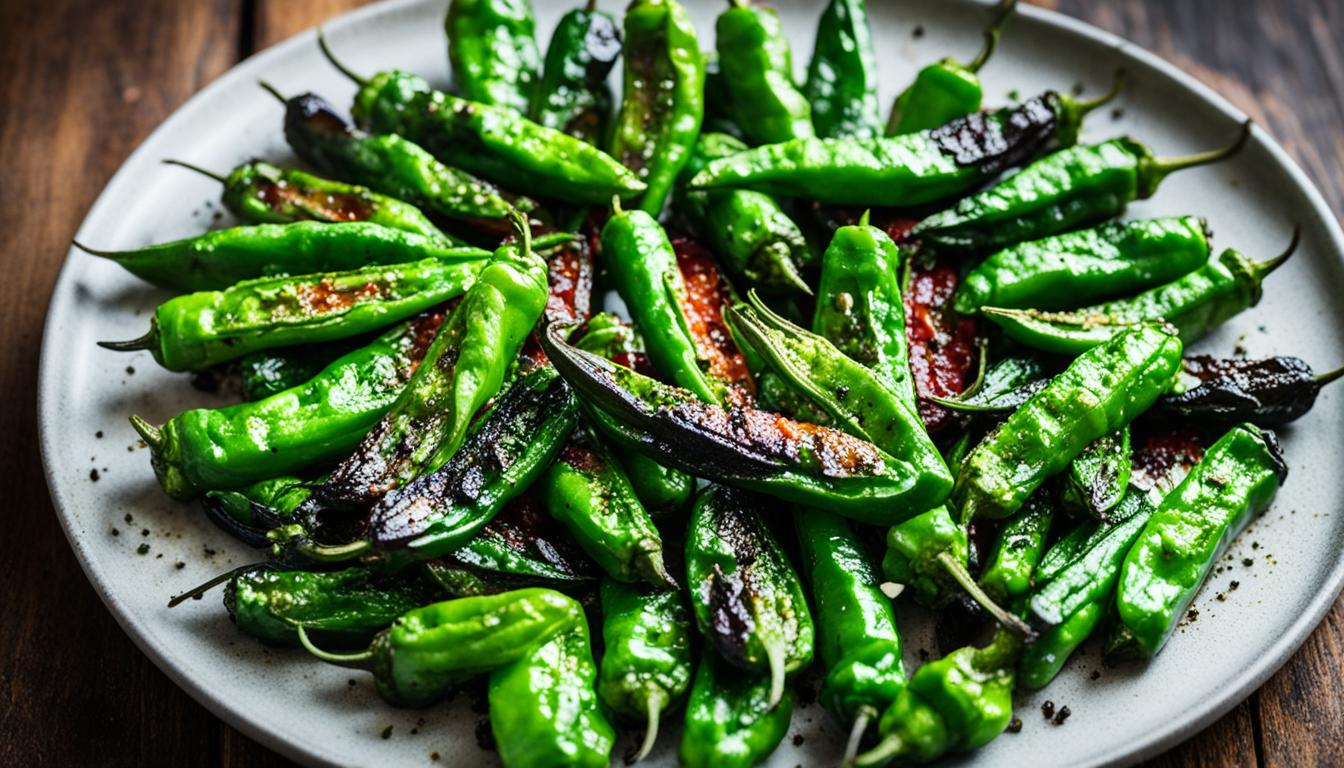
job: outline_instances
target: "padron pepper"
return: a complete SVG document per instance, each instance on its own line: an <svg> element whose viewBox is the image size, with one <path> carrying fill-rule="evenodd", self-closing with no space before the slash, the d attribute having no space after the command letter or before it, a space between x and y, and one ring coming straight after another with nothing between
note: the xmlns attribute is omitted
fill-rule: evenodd
<svg viewBox="0 0 1344 768"><path fill-rule="evenodd" d="M1043 555L1055 510L1047 494L1037 491L1015 515L1005 521L998 533L993 546L978 578L979 586L996 601L1010 603L1027 593L1032 586L1036 568Z"/></svg>
<svg viewBox="0 0 1344 768"><path fill-rule="evenodd" d="M1120 502L1128 488L1132 470L1132 448L1129 428L1125 427L1095 440L1074 460L1060 479L1058 501L1065 511L1105 520L1110 510Z"/></svg>
<svg viewBox="0 0 1344 768"><path fill-rule="evenodd" d="M1124 329L1145 321L1165 320L1178 330L1182 342L1189 344L1199 339L1242 311L1257 304L1263 294L1263 280L1289 259L1298 244L1300 234L1296 230L1292 242L1282 255L1262 261L1252 261L1234 249L1227 249L1216 259L1174 281L1131 297L1061 313L982 308L982 314L1001 327L1006 335L1030 347L1057 354L1077 354L1111 338Z"/></svg>
<svg viewBox="0 0 1344 768"><path fill-rule="evenodd" d="M600 699L616 715L645 725L645 738L631 762L638 762L649 754L656 742L661 717L684 700L689 688L692 675L692 619L683 597L678 591L655 590L605 578L601 588L604 652L600 665L597 691Z"/></svg>
<svg viewBox="0 0 1344 768"><path fill-rule="evenodd" d="M312 497L312 484L299 477L292 475L283 475L265 479L235 490L210 490L202 494L201 505L208 519L247 545L257 548L268 547L267 530L294 518L300 507Z"/></svg>
<svg viewBox="0 0 1344 768"><path fill-rule="evenodd" d="M728 110L751 144L774 144L791 140L815 138L810 103L794 83L791 51L776 9L745 0L729 0L729 9L720 14L716 23L716 47L729 98Z"/></svg>
<svg viewBox="0 0 1344 768"><path fill-rule="evenodd" d="M656 218L660 214L681 171L689 161L704 117L705 68L694 28L678 0L636 0L629 5L625 17L624 93L609 152L647 185L638 207Z"/></svg>
<svg viewBox="0 0 1344 768"><path fill-rule="evenodd" d="M1092 440L1121 428L1150 407L1170 387L1180 363L1181 340L1161 324L1143 324L1130 327L1075 359L1068 368L1020 407L970 453L960 470L952 497L964 522L983 517L1000 518L1011 516L1046 479L1062 471Z"/></svg>
<svg viewBox="0 0 1344 768"><path fill-rule="evenodd" d="M955 398L928 397L932 402L959 413L976 414L1006 413L1015 409L1049 383L1050 377L1045 374L1041 361L1035 357L1021 356L1010 356L1000 360L979 375L975 382ZM983 370L985 359L982 355L981 361Z"/></svg>
<svg viewBox="0 0 1344 768"><path fill-rule="evenodd" d="M1321 389L1344 375L1344 367L1317 375L1306 362L1296 357L1284 356L1250 360L1238 358L1216 359L1205 356L1192 356L1183 359L1182 386L1158 401L1160 408L1187 417L1218 423L1248 421L1261 426L1278 426L1292 422L1304 415L1312 408Z"/></svg>
<svg viewBox="0 0 1344 768"><path fill-rule="evenodd" d="M986 190L961 199L954 206L926 218L915 227L911 234L940 251L963 253L986 252L1113 218L1123 213L1128 203L1150 197L1171 173L1220 161L1236 154L1251 136L1251 122L1246 122L1237 140L1225 148L1177 159L1157 159L1145 145L1125 137L1095 145L1068 146L1029 165L1015 175Z"/></svg>
<svg viewBox="0 0 1344 768"><path fill-rule="evenodd" d="M787 735L794 707L795 694L787 689L777 702L771 698L771 681L761 675L746 673L723 660L709 647L702 652L688 700L678 758L683 768L750 768L766 759Z"/></svg>
<svg viewBox="0 0 1344 768"><path fill-rule="evenodd" d="M1250 520L1267 507L1288 473L1274 434L1246 423L1230 430L1207 450L1204 456L1179 485L1170 492L1148 520L1121 567L1116 602L1119 617L1134 642L1117 655L1153 656L1164 646L1217 561Z"/></svg>
<svg viewBox="0 0 1344 768"><path fill-rule="evenodd" d="M237 372L241 382L243 400L250 401L259 400L307 382L333 361L369 341L363 337L294 348L268 349L248 354L237 360Z"/></svg>
<svg viewBox="0 0 1344 768"><path fill-rule="evenodd" d="M427 707L467 680L503 668L532 654L537 646L584 624L582 607L571 598L549 589L524 589L499 594L454 599L411 610L396 619L388 629L378 634L365 651L349 654L330 653L315 646L301 623L296 627L299 640L309 652L320 659L339 666L372 672L380 695L395 706Z"/></svg>
<svg viewBox="0 0 1344 768"><path fill-rule="evenodd" d="M829 0L818 22L815 45L803 91L811 107L811 118L817 137L871 139L881 135L882 127L877 92L877 64L864 0Z"/></svg>
<svg viewBox="0 0 1344 768"><path fill-rule="evenodd" d="M601 145L605 140L612 114L613 98L607 79L623 49L618 25L610 15L596 8L596 0L588 0L586 5L569 11L562 17L553 34L546 54L542 77L532 96L529 117L542 126L562 131L595 146Z"/></svg>
<svg viewBox="0 0 1344 768"><path fill-rule="evenodd" d="M526 115L539 76L540 57L535 36L535 21L530 0L451 0L444 23L448 46L448 55L456 88L463 98L479 103L505 107Z"/></svg>
<svg viewBox="0 0 1344 768"><path fill-rule="evenodd" d="M727 662L744 670L769 675L769 702L772 706L782 700L786 677L806 666L813 657L814 633L805 595L796 573L760 515L762 497L712 484L698 495L688 525L685 562L692 609L701 632Z"/></svg>

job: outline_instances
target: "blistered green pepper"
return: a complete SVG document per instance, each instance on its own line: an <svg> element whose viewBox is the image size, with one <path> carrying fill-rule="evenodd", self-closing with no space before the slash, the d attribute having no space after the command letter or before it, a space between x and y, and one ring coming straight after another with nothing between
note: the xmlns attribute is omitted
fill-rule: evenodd
<svg viewBox="0 0 1344 768"><path fill-rule="evenodd" d="M1132 471L1132 451L1129 428L1125 427L1095 440L1077 457L1071 462L1068 470L1061 478L1058 497L1061 507L1067 511L1105 520L1110 510L1120 502L1127 490Z"/></svg>
<svg viewBox="0 0 1344 768"><path fill-rule="evenodd" d="M811 117L817 137L825 138L877 138L882 130L877 93L877 67L864 0L830 0L819 19L814 50L803 91L811 106Z"/></svg>
<svg viewBox="0 0 1344 768"><path fill-rule="evenodd" d="M456 87L463 98L480 103L510 108L524 114L528 112L530 99L539 78L540 58L535 35L535 21L530 0L451 0L445 20L449 58Z"/></svg>
<svg viewBox="0 0 1344 768"><path fill-rule="evenodd" d="M705 648L693 682L685 716L682 738L678 755L680 764L686 768L749 768L766 759L787 734L794 706L794 693L787 689L777 701L771 697L771 681L762 675L745 673L724 661L710 648Z"/></svg>
<svg viewBox="0 0 1344 768"><path fill-rule="evenodd" d="M1054 515L1054 509L1046 494L1038 493L1031 497L1023 508L1004 523L978 579L981 588L998 601L1007 602L1026 594L1032 584L1035 570L1045 550L1046 540Z"/></svg>
<svg viewBox="0 0 1344 768"><path fill-rule="evenodd" d="M622 41L615 21L609 14L596 9L596 0L589 0L585 6L571 10L563 16L552 36L546 55L543 74L531 102L530 117L540 125L559 130L594 145L601 145L606 137L613 107L613 97L606 80L622 51Z"/></svg>
<svg viewBox="0 0 1344 768"><path fill-rule="evenodd" d="M774 8L754 4L749 0L729 0L729 8L719 16L716 25L716 46L729 97L729 112L752 144L769 144L814 137L810 103L794 84L791 51L777 13Z"/></svg>

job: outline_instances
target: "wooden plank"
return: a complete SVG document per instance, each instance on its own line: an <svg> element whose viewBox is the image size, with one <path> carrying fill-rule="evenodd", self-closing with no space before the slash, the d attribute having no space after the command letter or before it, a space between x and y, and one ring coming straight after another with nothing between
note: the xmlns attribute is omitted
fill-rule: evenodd
<svg viewBox="0 0 1344 768"><path fill-rule="evenodd" d="M1344 766L1344 601L1340 601L1293 659L1259 691L1264 768L1286 768Z"/></svg>
<svg viewBox="0 0 1344 768"><path fill-rule="evenodd" d="M1225 716L1177 747L1146 763L1146 768L1257 768L1257 758L1253 719L1254 711L1253 698L1241 703Z"/></svg>
<svg viewBox="0 0 1344 768"><path fill-rule="evenodd" d="M368 4L372 0L256 0L253 32L251 37L254 50L260 50L308 28L319 24L343 12Z"/></svg>
<svg viewBox="0 0 1344 768"><path fill-rule="evenodd" d="M4 168L0 175L0 245L6 278L0 282L0 328L4 328L6 353L0 360L0 389L9 405L0 410L0 464L7 476L5 530L0 539L0 562L5 563L7 608L0 629L0 648L6 649L0 683L0 765L200 765L212 752L210 715L163 675L129 640L99 600L77 564L52 510L38 456L33 412L39 344L49 296L72 235L92 201L123 160L170 112L236 60L241 0L122 0L90 3L79 0L47 0L37 3L0 3L0 142Z"/></svg>

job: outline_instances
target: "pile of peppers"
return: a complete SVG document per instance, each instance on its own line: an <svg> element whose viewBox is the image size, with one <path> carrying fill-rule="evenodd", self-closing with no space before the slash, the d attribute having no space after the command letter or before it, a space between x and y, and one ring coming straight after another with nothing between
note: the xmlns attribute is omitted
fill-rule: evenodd
<svg viewBox="0 0 1344 768"><path fill-rule="evenodd" d="M1342 370L1319 374L1299 358L1223 359L1186 348L1255 304L1299 240L1269 259L1216 249L1200 213L1120 221L1127 203L1152 196L1167 174L1231 158L1248 140L1249 124L1219 149L1167 160L1129 136L1079 138L1087 116L1121 88L1089 101L1054 91L986 108L978 74L1011 26L1015 0L997 4L975 59L943 58L919 70L884 117L865 0L827 0L802 83L780 17L768 4L730 0L712 30L697 30L678 0L633 0L620 19L588 2L566 13L543 51L529 0L451 0L444 23L451 92L408 72L355 73L319 38L324 55L359 88L347 115L314 92L284 97L283 135L305 168L250 161L225 174L172 159L215 180L238 225L124 252L78 246L175 295L156 307L143 337L101 344L118 353L145 351L167 370L241 381L242 403L183 411L159 425L132 417L164 492L180 501L199 499L207 517L255 551L254 561L176 596L172 606L222 583L227 613L243 634L370 674L381 696L394 706L429 707L472 685L485 689L496 746L506 767L610 765L620 731L633 731L632 762L671 744L666 718L678 721L683 766L749 766L767 760L789 730L798 675L818 669L821 703L844 734L846 765L918 764L989 743L1009 726L1014 691L1044 688L1091 635L1104 636L1108 659L1147 659L1161 651L1234 537L1268 506L1289 472L1273 428L1302 417ZM941 658L906 667L899 619L910 601L961 625ZM617 68L625 86L618 102L606 82Z"/></svg>

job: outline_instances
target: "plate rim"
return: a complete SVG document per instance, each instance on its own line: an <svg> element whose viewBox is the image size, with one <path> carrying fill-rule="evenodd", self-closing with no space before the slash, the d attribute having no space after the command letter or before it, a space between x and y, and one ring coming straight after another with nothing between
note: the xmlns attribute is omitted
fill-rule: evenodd
<svg viewBox="0 0 1344 768"><path fill-rule="evenodd" d="M53 476L56 376L53 301L71 279L76 249L69 248L48 301L38 364L37 409L39 452L53 509L80 567L97 594L130 639L170 680L214 715L282 756L310 765L339 765L311 742L283 737L277 730L198 683L170 651L152 643L140 617L130 612L95 569L64 502L64 481ZM1198 706L1181 712L1158 729L1147 733L1132 747L1115 749L1097 756L1090 765L1129 765L1153 756L1196 734L1240 703L1287 663L1330 611L1344 587L1344 554L1341 550L1323 583L1294 621L1254 662L1240 671ZM177 107L125 158L84 215L74 237L81 240L89 222L103 217L121 188L130 184L128 170L156 139L216 98L216 94L300 46L312 45L318 28L331 32L354 26L368 17L390 14L434 0L383 0L324 20L236 63ZM1084 21L1047 8L1023 4L1016 13L1054 29L1112 49L1129 67L1142 67L1191 91L1225 116L1242 122L1248 117L1207 84L1150 50ZM1326 222L1325 231L1337 260L1344 263L1344 230L1317 186L1288 152L1257 123L1250 138L1284 169L1295 186L1304 192L1314 214ZM982 0L954 0L964 5L986 5Z"/></svg>

